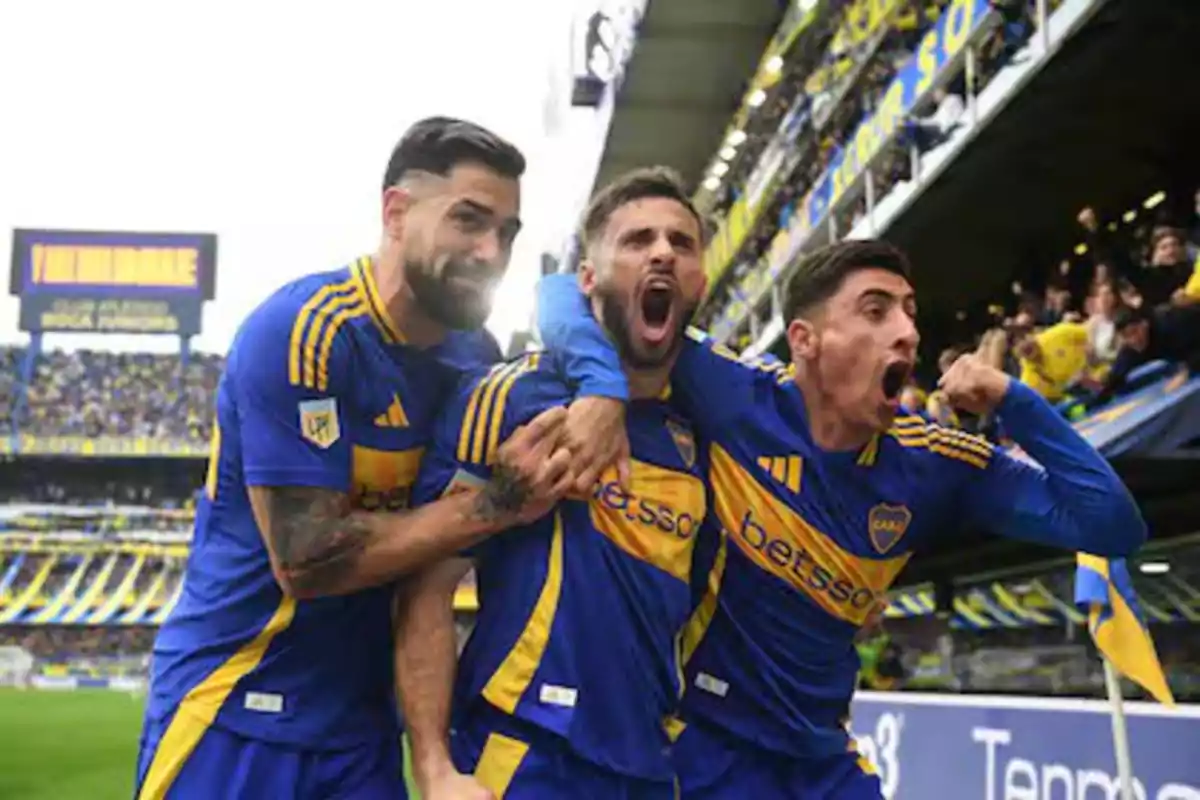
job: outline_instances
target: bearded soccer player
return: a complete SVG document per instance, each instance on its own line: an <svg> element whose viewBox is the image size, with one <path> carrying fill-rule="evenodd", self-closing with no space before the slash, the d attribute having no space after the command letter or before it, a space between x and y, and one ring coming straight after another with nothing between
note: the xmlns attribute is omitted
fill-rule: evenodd
<svg viewBox="0 0 1200 800"><path fill-rule="evenodd" d="M788 287L785 314L793 369L745 362L697 333L680 354L672 376L676 401L710 445L710 478L725 545L710 576L711 588L684 640L688 684L681 708L686 727L673 750L685 798L700 800L827 798L831 800L878 800L882 790L870 764L856 754L844 722L859 666L852 639L915 550L965 524L1017 539L1110 557L1127 556L1145 539L1146 527L1135 503L1107 462L1038 394L971 355L960 357L942 378L941 387L958 408L976 414L996 412L1013 438L1040 466L1019 461L980 439L901 413L898 396L912 370L917 353L916 303L905 256L882 241L853 241L835 245L806 257ZM607 376L617 378L617 358L570 282L546 279L539 300L542 333L548 347L568 364L582 355L592 369L608 358Z"/></svg>
<svg viewBox="0 0 1200 800"><path fill-rule="evenodd" d="M395 798L404 796L392 666L392 611L395 579L549 507L565 461L553 449L565 413L556 409L513 438L490 483L409 513L408 498L441 401L461 376L458 368L496 360L499 351L483 329L491 288L505 271L519 223L519 180L525 162L517 148L473 123L435 117L415 124L395 148L385 174L382 195L383 238L378 252L339 269L303 277L281 288L248 316L232 344L219 388L213 448L180 597L156 642L137 776L139 798ZM511 502L517 489L525 507Z"/></svg>
<svg viewBox="0 0 1200 800"><path fill-rule="evenodd" d="M463 558L440 566L415 583L399 624L397 669L405 718L413 744L415 772L425 800L501 797L519 800L563 798L675 798L675 784L663 720L675 710L681 686L676 639L693 606L692 560L707 508L706 491L692 433L665 401L670 369L704 288L700 218L673 173L660 168L628 172L597 194L586 213L579 286L618 351L631 396L626 421L632 457L628 491L622 488L611 470L582 497L561 501L550 515L480 545L467 554L476 562L481 608L456 673L451 595L470 562ZM575 389L547 354L533 353L465 383L440 424L417 481L416 500L430 499L487 481L504 447L495 443L546 410L569 403ZM455 737L448 743L451 696Z"/></svg>

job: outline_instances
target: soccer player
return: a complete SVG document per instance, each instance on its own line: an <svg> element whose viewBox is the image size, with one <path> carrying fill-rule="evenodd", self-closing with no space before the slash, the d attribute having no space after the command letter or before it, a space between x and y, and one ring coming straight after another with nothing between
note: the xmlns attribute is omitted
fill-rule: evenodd
<svg viewBox="0 0 1200 800"><path fill-rule="evenodd" d="M675 639L692 609L692 559L708 504L693 434L664 401L670 369L703 290L701 220L672 172L648 168L621 176L597 195L584 216L584 256L577 280L614 344L631 394L626 423L633 458L629 491L622 489L611 470L584 496L561 501L548 516L479 545L468 554L476 562L481 608L456 673L451 595L470 562L463 558L441 565L410 585L412 594L398 624L398 681L414 756L414 771L425 800L501 796L515 800L568 797L674 799L675 789L663 720L674 711L681 686ZM575 389L549 357L535 352L465 383L443 419L424 461L415 494L418 501L449 495L495 477L493 464L504 451L496 443L547 409L569 403ZM452 693L455 735L447 741Z"/></svg>
<svg viewBox="0 0 1200 800"><path fill-rule="evenodd" d="M489 290L502 277L519 224L519 179L525 163L517 148L470 122L434 117L413 125L390 155L382 190L383 237L378 252L343 268L301 278L278 290L248 316L235 337L218 391L212 452L179 602L157 637L137 774L139 798L395 798L404 796L392 667L392 586L398 577L550 507L566 463L554 446L565 413L556 409L512 436L496 479L472 491L408 512L409 496L439 406L465 366L496 360L499 351L481 327L489 308Z"/></svg>
<svg viewBox="0 0 1200 800"><path fill-rule="evenodd" d="M715 591L706 597L684 640L688 684L681 710L687 727L673 749L685 798L715 800L729 798L863 800L880 798L880 784L843 725L859 668L853 637L914 551L966 524L1018 539L1111 557L1128 556L1145 538L1146 528L1135 503L1107 462L1037 393L971 355L961 356L942 377L941 388L958 408L976 414L997 412L1009 434L1041 467L1019 461L984 440L900 413L898 396L914 366L918 342L915 299L905 256L884 242L870 240L839 243L806 257L788 287L785 314L793 369L745 362L697 334L681 352L672 375L674 396L701 436L711 441L710 470L714 506L726 543L710 578ZM582 353L593 368L607 357L609 378L617 376L615 355L568 279L546 279L539 298L540 329L551 354L569 364Z"/></svg>

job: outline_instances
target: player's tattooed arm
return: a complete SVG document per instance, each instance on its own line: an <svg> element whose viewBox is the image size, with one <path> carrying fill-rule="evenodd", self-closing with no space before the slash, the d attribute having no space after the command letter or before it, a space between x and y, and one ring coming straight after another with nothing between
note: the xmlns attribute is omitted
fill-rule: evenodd
<svg viewBox="0 0 1200 800"><path fill-rule="evenodd" d="M344 594L383 584L451 556L506 528L535 520L548 513L573 484L569 453L556 445L566 411L552 408L520 428L500 446L492 476L482 487L445 497L409 512L372 512L354 509L350 499L344 492L312 487L249 487L249 492L256 519L267 546L276 578L284 591L299 599Z"/></svg>
<svg viewBox="0 0 1200 800"><path fill-rule="evenodd" d="M345 493L312 487L273 487L268 494L268 525L264 528L276 565L276 570L284 586L299 596L317 596L329 593L353 573L356 563L372 538L372 527L363 514L352 513L350 499Z"/></svg>

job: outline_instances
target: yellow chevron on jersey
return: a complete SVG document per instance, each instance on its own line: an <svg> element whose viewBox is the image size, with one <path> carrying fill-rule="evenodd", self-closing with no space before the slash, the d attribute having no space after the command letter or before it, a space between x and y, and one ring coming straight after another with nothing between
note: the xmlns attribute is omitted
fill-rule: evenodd
<svg viewBox="0 0 1200 800"><path fill-rule="evenodd" d="M844 549L830 536L818 530L796 511L777 497L720 445L713 444L711 466L716 516L734 545L756 566L800 591L831 616L860 626L909 559L910 554L880 559L860 557Z"/></svg>
<svg viewBox="0 0 1200 800"><path fill-rule="evenodd" d="M634 459L631 463L630 489L626 491L618 484L616 471L611 469L598 481L588 506L593 527L628 554L686 582L690 580L693 545L707 509L705 486L699 477Z"/></svg>
<svg viewBox="0 0 1200 800"><path fill-rule="evenodd" d="M960 461L981 469L986 468L994 453L994 446L981 437L938 425L917 416L904 416L896 419L887 435L906 448L922 449L944 457Z"/></svg>
<svg viewBox="0 0 1200 800"><path fill-rule="evenodd" d="M803 459L798 456L761 456L756 461L757 465L772 476L772 478L785 487L794 494L800 492L803 463Z"/></svg>
<svg viewBox="0 0 1200 800"><path fill-rule="evenodd" d="M501 427L508 398L513 386L520 377L537 370L541 361L541 353L531 353L513 361L493 368L486 377L476 385L469 400L459 435L457 452L459 462L482 465L489 465L493 463L498 446Z"/></svg>

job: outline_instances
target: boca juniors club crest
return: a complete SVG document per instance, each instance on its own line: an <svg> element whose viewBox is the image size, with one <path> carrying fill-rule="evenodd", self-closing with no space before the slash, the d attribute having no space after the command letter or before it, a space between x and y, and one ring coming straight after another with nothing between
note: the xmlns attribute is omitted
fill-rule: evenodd
<svg viewBox="0 0 1200 800"><path fill-rule="evenodd" d="M885 503L874 506L870 511L868 517L868 524L870 539L877 552L882 554L888 552L903 537L912 520L912 515L909 509L902 505L890 505Z"/></svg>
<svg viewBox="0 0 1200 800"><path fill-rule="evenodd" d="M671 436L686 467L690 469L695 465L696 451L694 438L691 432L673 420L667 420L666 425Z"/></svg>

